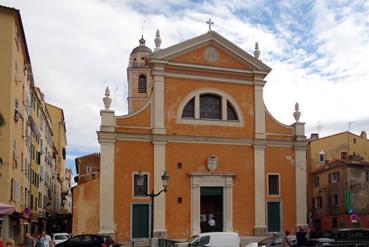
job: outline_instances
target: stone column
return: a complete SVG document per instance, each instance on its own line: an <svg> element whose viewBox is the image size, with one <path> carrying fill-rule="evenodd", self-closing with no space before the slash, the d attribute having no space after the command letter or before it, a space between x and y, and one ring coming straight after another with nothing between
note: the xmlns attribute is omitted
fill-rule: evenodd
<svg viewBox="0 0 369 247"><path fill-rule="evenodd" d="M110 92L108 88L107 88L105 93L106 97L104 98L105 110L100 110L101 121L100 130L98 133L98 140L100 144L100 185L99 200L100 206L99 213L100 211L99 220L99 233L112 235L115 233L114 210L114 173L115 141L115 137L114 133L115 129L115 122L114 111L109 110L111 101L110 97Z"/></svg>
<svg viewBox="0 0 369 247"><path fill-rule="evenodd" d="M165 169L165 154L166 142L162 141L153 141L154 149L154 192L157 193L163 189L163 186L161 177L164 173ZM154 234L153 232L155 238L161 238L166 237L166 216L165 211L166 193L162 192L159 196L154 198ZM167 189L170 190L170 185Z"/></svg>
<svg viewBox="0 0 369 247"><path fill-rule="evenodd" d="M164 119L164 75L163 77L164 67L161 65L156 65L154 66L153 77L153 106L152 110L153 118L152 116L153 122L153 134L165 134Z"/></svg>

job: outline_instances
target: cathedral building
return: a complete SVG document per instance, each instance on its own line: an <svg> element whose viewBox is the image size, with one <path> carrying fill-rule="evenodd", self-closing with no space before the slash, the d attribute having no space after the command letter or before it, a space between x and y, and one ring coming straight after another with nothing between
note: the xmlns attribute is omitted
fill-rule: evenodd
<svg viewBox="0 0 369 247"><path fill-rule="evenodd" d="M299 121L300 114L297 102L293 115L296 121L290 125L285 125L277 121L267 110L263 98L263 88L271 68L262 62L257 43L253 56L216 32L211 29L206 33L166 48L160 48L161 38L157 30L154 51L147 47L143 36L139 41L139 45L131 51L127 70L128 84L128 115L117 116L109 105L114 97L107 87L104 99L105 109L101 111L101 126L97 134L101 148L100 177L97 181L99 193L95 219L90 222L98 222L98 232L114 235L118 243L154 237L176 239L186 239L193 235L210 230L208 220L215 219L215 231L236 231L242 236L257 236L289 230L294 232L295 226L306 226L306 156L307 142L305 136L304 123Z"/></svg>

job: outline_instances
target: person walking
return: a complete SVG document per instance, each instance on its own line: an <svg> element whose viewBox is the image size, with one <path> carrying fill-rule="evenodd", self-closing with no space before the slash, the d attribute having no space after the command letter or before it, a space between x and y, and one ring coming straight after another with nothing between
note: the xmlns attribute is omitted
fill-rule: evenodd
<svg viewBox="0 0 369 247"><path fill-rule="evenodd" d="M296 236L297 244L298 246L302 246L305 245L306 239L306 233L304 229L300 226L299 225L296 232Z"/></svg>
<svg viewBox="0 0 369 247"><path fill-rule="evenodd" d="M281 246L282 247L292 247L292 242L290 238L289 237L290 233L289 231L285 231L285 234L282 239Z"/></svg>
<svg viewBox="0 0 369 247"><path fill-rule="evenodd" d="M42 232L42 239L44 246L45 247L52 247L52 240L50 236L50 235L47 234L45 230L43 231Z"/></svg>
<svg viewBox="0 0 369 247"><path fill-rule="evenodd" d="M38 247L45 247L45 246L40 233L38 233L36 234L35 245L33 246Z"/></svg>
<svg viewBox="0 0 369 247"><path fill-rule="evenodd" d="M4 243L2 238L0 236L0 247L4 247Z"/></svg>
<svg viewBox="0 0 369 247"><path fill-rule="evenodd" d="M14 247L15 243L16 242L12 239L8 239L6 242L5 247Z"/></svg>
<svg viewBox="0 0 369 247"><path fill-rule="evenodd" d="M216 223L213 217L211 217L208 222L209 228L210 228L210 232L214 232L215 230Z"/></svg>

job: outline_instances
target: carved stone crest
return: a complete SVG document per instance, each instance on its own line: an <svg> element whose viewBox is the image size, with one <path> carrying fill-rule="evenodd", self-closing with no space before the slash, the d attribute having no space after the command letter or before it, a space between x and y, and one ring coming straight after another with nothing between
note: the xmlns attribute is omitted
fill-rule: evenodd
<svg viewBox="0 0 369 247"><path fill-rule="evenodd" d="M206 48L203 54L205 60L211 63L215 62L217 61L219 56L215 48L211 47L207 47L209 48Z"/></svg>
<svg viewBox="0 0 369 247"><path fill-rule="evenodd" d="M209 156L208 159L207 163L207 167L210 172L214 172L216 169L218 165L218 158L217 156L213 154L214 155Z"/></svg>

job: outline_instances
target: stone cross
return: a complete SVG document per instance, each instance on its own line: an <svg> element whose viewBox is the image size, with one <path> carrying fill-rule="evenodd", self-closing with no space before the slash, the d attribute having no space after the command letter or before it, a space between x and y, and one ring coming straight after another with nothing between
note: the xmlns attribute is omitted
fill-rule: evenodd
<svg viewBox="0 0 369 247"><path fill-rule="evenodd" d="M211 19L210 17L208 21L205 22L209 25L209 30L208 30L210 33L211 29L211 25L214 25L214 22L211 21Z"/></svg>

